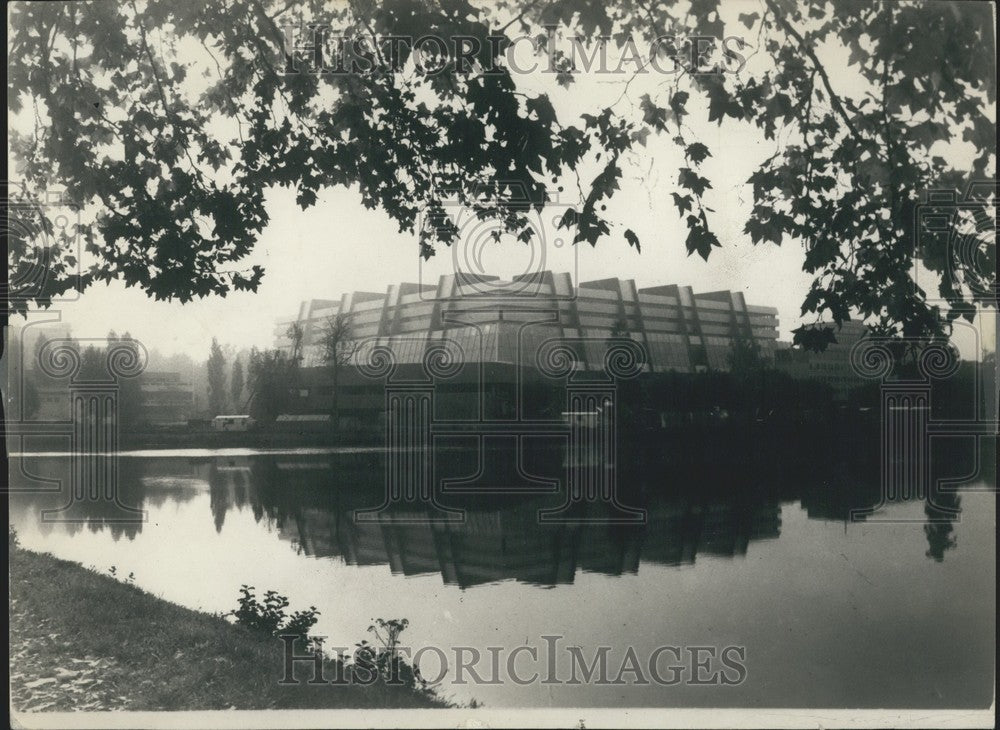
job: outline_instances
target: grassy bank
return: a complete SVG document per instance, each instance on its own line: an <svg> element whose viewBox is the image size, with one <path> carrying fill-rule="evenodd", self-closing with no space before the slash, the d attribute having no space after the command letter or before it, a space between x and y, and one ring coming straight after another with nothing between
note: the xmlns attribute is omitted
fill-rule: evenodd
<svg viewBox="0 0 1000 730"><path fill-rule="evenodd" d="M279 685L284 660L280 640L261 636L218 617L192 611L74 563L10 546L10 629L11 687L14 708L21 711L94 710L185 710L210 709L420 707L444 706L444 702L427 692L379 683L371 685L307 685L310 668L301 663L296 670L302 684Z"/></svg>

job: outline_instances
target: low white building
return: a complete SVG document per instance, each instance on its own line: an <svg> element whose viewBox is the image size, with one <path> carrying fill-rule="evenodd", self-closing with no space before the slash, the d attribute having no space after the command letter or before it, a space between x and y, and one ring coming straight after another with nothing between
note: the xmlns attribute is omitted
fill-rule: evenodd
<svg viewBox="0 0 1000 730"><path fill-rule="evenodd" d="M248 431L256 424L256 420L248 415L220 415L212 418L212 429L215 431Z"/></svg>

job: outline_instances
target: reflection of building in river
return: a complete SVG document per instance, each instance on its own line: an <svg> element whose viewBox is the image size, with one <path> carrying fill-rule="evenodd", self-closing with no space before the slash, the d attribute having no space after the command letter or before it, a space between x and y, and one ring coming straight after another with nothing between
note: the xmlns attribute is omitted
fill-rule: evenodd
<svg viewBox="0 0 1000 730"><path fill-rule="evenodd" d="M615 575L637 572L640 561L664 565L692 564L699 555L732 557L747 553L751 542L780 536L780 504L799 504L810 519L848 521L852 510L871 508L881 502L877 473L867 475L838 457L839 469L822 460L777 464L769 460L770 472L748 469L743 480L724 479L724 470L686 468L670 472L670 485L648 484L645 527L537 524L537 509L555 505L542 498L468 504L465 524L405 524L392 517L380 523L354 523L353 510L376 507L384 495L379 488L383 465L377 452L320 456L120 459L119 496L123 504L144 509L188 502L208 489L211 518L221 533L229 510L249 510L255 520L309 556L341 558L347 565L384 566L401 575L440 573L446 583L465 586L509 579L545 586L572 581L578 571ZM35 524L41 509L57 509L67 503L69 458L40 457L12 462L10 508L12 524ZM79 522L39 522L41 532L109 531L114 539L133 539L145 528L142 522L120 522L121 512L112 502L85 499L74 504L70 516ZM961 505L957 495L934 493L933 504L925 506L927 557L940 561L956 542L955 512ZM967 474L969 456L947 464L947 474ZM47 493L24 491L39 485L27 477L53 480L54 490Z"/></svg>
<svg viewBox="0 0 1000 730"><path fill-rule="evenodd" d="M697 553L716 556L733 556L746 554L750 541L777 538L780 534L780 507L776 501L754 502L718 502L692 503L681 500L676 502L654 503L648 507L649 525L643 548L643 560L670 565L689 564L694 562Z"/></svg>
<svg viewBox="0 0 1000 730"><path fill-rule="evenodd" d="M542 501L533 499L512 507L489 511L467 511L465 523L432 522L418 523L410 521L422 515L411 513L388 514L381 522L354 523L351 511L304 509L278 519L278 534L315 557L340 557L348 564L361 566L387 564L394 573L410 576L440 572L445 583L465 587L511 579L544 586L572 582L578 571L614 575L638 572L640 560L671 565L693 563L698 553L730 557L747 553L749 541L777 537L781 527L777 501L757 504L664 502L650 505L648 525L640 528L608 525L538 525L537 514Z"/></svg>

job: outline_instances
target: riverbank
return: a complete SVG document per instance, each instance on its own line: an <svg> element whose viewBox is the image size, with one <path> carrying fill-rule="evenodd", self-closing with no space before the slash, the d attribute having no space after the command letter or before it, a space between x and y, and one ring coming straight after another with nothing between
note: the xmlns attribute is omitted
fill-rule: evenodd
<svg viewBox="0 0 1000 730"><path fill-rule="evenodd" d="M659 448L682 441L695 443L728 443L781 441L806 434L819 438L840 438L877 437L879 421L875 413L865 413L837 419L796 419L775 417L766 422L733 418L671 423L653 427L641 425L634 419L620 423L622 443L640 443ZM380 428L364 428L318 431L277 431L262 429L239 432L176 429L136 430L120 434L118 448L120 453L139 451L164 451L190 449L215 450L237 449L267 451L306 449L377 449L385 446L385 433ZM7 449L15 453L68 453L70 449L70 436L33 434L25 438L8 439Z"/></svg>
<svg viewBox="0 0 1000 730"><path fill-rule="evenodd" d="M369 685L307 685L308 668L300 663L297 674L304 675L302 684L278 685L283 669L282 645L278 639L261 637L218 616L196 612L166 601L130 585L71 562L22 549L11 541L9 565L11 696L15 711L118 710L162 710L445 707L447 703L428 692L380 683Z"/></svg>

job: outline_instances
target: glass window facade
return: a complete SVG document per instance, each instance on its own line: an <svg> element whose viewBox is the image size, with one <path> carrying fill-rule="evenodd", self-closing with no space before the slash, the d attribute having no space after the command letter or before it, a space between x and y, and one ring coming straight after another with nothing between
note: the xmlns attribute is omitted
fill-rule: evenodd
<svg viewBox="0 0 1000 730"><path fill-rule="evenodd" d="M568 274L544 272L528 291L519 281L505 282L497 279L475 285L444 275L436 286L405 283L390 285L384 294L365 292L348 293L339 299L304 301L297 320L304 328L303 356L306 366L319 365L319 341L328 317L342 312L349 317L355 338L391 346L399 363L421 363L428 340L445 338L456 343L466 360L534 365L538 348L551 338L583 339L574 347L589 369L602 367L610 333L624 323L630 337L646 351L648 369L659 372L704 369L728 370L734 340L752 338L765 358L772 359L776 349L778 321L775 308L745 303L742 293L720 292L696 294L687 286L668 285L638 289L633 282L613 279L584 283L574 288ZM277 323L274 332L276 348L288 349L293 345L286 334L292 319Z"/></svg>

